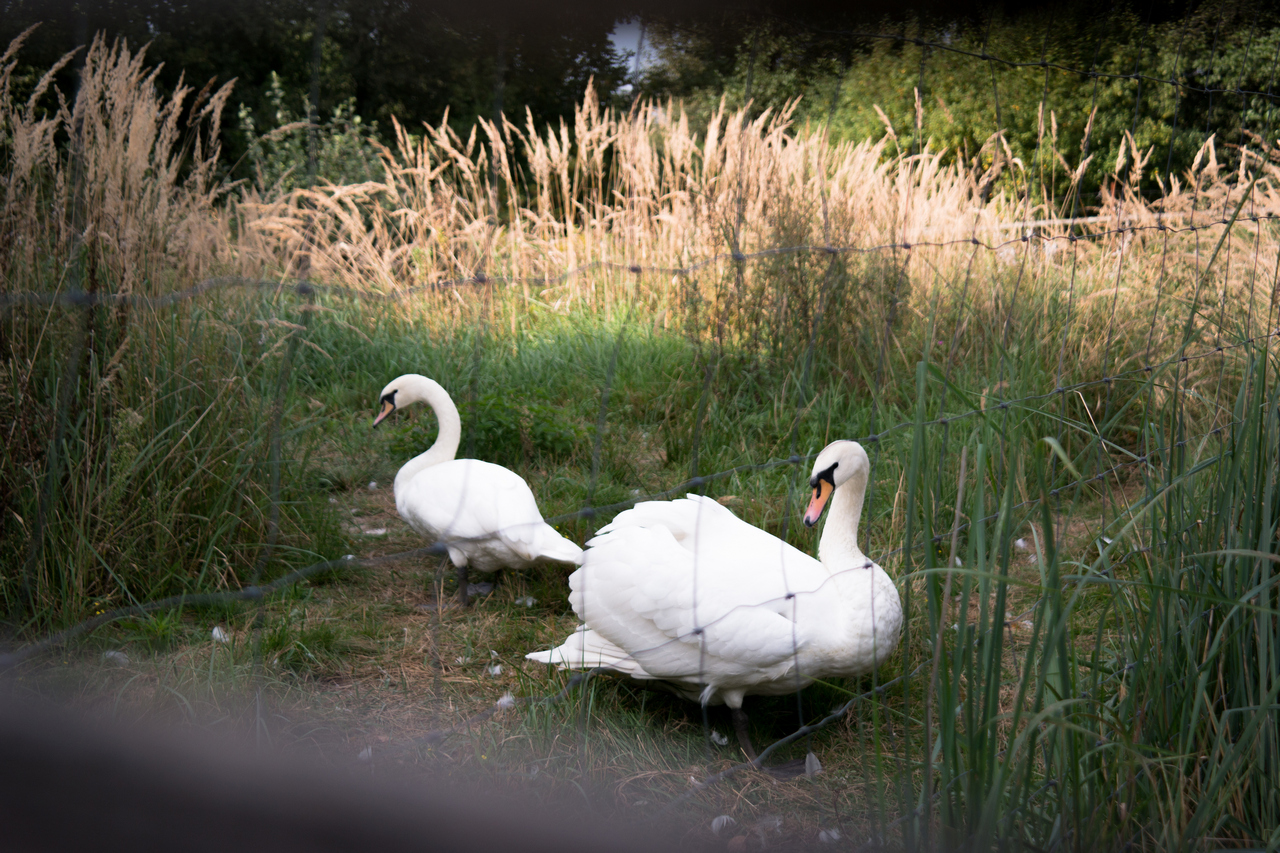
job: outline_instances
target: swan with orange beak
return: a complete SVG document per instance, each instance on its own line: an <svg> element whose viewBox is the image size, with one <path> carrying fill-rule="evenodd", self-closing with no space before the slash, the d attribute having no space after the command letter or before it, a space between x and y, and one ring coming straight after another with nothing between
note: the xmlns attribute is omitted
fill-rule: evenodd
<svg viewBox="0 0 1280 853"><path fill-rule="evenodd" d="M871 467L866 453L856 441L836 441L819 453L809 482L814 492L803 519L810 528L828 510L817 559L743 520L711 498L691 494L681 500L645 502L619 514L588 543L582 566L570 576L570 602L583 624L558 647L525 656L530 659L570 669L602 668L665 687L704 704L728 704L743 752L755 758L742 705L746 694L779 695L792 693L819 679L859 676L878 667L896 647L904 618L894 581L858 548L857 530Z"/></svg>
<svg viewBox="0 0 1280 853"><path fill-rule="evenodd" d="M430 377L406 373L386 385L379 398L379 411L372 424L375 428L395 411L417 402L425 402L434 410L440 427L435 444L400 467L393 484L397 511L408 524L429 539L443 542L458 575L459 598L466 607L468 567L491 573L503 568L525 568L543 560L580 565L583 551L544 521L534 496L524 478L504 467L478 460L455 458L461 435L461 423L458 411L447 391Z"/></svg>

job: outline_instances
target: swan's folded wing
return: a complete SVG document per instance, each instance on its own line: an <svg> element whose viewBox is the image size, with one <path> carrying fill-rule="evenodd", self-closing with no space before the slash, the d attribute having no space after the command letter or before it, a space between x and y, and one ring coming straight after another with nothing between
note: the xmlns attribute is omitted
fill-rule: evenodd
<svg viewBox="0 0 1280 853"><path fill-rule="evenodd" d="M497 520L496 531L499 537L515 552L528 560L536 559L540 528L545 526L532 492L524 481L512 472L512 478L503 478L501 482L495 482L492 496L493 506Z"/></svg>
<svg viewBox="0 0 1280 853"><path fill-rule="evenodd" d="M649 501L641 502L618 514L611 522L600 529L599 533L604 534L630 527L661 527L669 531L677 542L689 548L695 536L713 539L723 539L741 533L743 527L763 533L745 522L728 509L713 499L691 493L686 498L667 501Z"/></svg>
<svg viewBox="0 0 1280 853"><path fill-rule="evenodd" d="M642 679L652 678L639 663L625 651L583 624L559 646L549 650L527 653L526 659L551 665L581 670L604 668Z"/></svg>
<svg viewBox="0 0 1280 853"><path fill-rule="evenodd" d="M690 493L686 498L670 501L642 502L615 517L612 522L601 529L600 534L614 534L632 526L667 530L681 547L697 555L699 562L718 574L715 583L783 595L789 590L802 591L820 586L827 576L820 563L772 534L743 520L713 499Z"/></svg>
<svg viewBox="0 0 1280 853"><path fill-rule="evenodd" d="M501 473L513 474L495 466L475 460L453 460L428 469L408 483L401 494L397 494L397 505L402 515L411 523L434 531L443 538L464 541L481 541L492 536L500 524L496 496L509 485Z"/></svg>
<svg viewBox="0 0 1280 853"><path fill-rule="evenodd" d="M796 626L786 615L788 602L775 586L725 583L723 579L731 566L713 565L710 557L695 558L665 527L624 526L596 538L586 554L583 567L571 577L571 604L585 623L637 659L650 674L660 677L692 676L712 667L721 673L760 670L791 658L805 640L796 634Z"/></svg>
<svg viewBox="0 0 1280 853"><path fill-rule="evenodd" d="M535 497L525 481L512 471L511 476L497 488L494 499L498 522L497 530L503 541L515 552L530 561L544 558L577 564L582 561L582 550L545 522L537 506Z"/></svg>

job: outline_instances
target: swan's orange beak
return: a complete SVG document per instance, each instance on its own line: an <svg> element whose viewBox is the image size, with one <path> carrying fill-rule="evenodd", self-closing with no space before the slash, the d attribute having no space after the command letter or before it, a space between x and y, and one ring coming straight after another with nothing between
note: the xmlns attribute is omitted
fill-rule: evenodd
<svg viewBox="0 0 1280 853"><path fill-rule="evenodd" d="M372 422L372 427L375 427L393 412L396 407L392 401L385 398L382 402L382 409Z"/></svg>
<svg viewBox="0 0 1280 853"><path fill-rule="evenodd" d="M813 496L803 517L804 524L808 527L814 526L820 518L834 489L833 483L825 479L819 479L813 490Z"/></svg>

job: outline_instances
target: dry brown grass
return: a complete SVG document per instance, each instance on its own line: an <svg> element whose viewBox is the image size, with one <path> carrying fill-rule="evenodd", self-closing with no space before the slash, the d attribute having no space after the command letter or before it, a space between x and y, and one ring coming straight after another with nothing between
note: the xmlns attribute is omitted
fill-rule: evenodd
<svg viewBox="0 0 1280 853"><path fill-rule="evenodd" d="M625 114L601 108L590 90L571 121L540 129L529 115L523 123L479 121L464 139L447 124L395 125L395 145L383 151L382 180L298 190L280 197L242 185L220 205L230 187L217 183L219 121L231 84L196 97L183 85L168 99L158 94L144 54L97 40L87 52L80 91L49 110L51 71L24 103L15 102L10 79L21 37L0 62L0 125L7 130L5 188L0 191L0 263L10 290L31 282L21 271L36 270L80 241L91 249L90 288L99 277L121 292L178 289L212 273L292 274L304 267L314 279L393 293L408 287L486 276L516 283L499 291L503 323L534 305L611 311L622 305L663 312L723 338L756 341L765 325L803 324L816 313L829 261L820 255L735 264L731 254L798 246L848 248L841 271L855 280L840 296L845 311L935 316L939 311L981 323L1005 316L1012 302L1070 301L1074 315L1065 344L1082 364L1101 365L1115 337L1150 338L1152 352L1166 354L1181 340L1181 324L1160 322L1176 303L1196 297L1212 307L1196 320L1209 341L1241 318L1266 317L1275 286L1260 259L1277 254L1277 229L1253 219L1280 213L1280 176L1267 149L1244 150L1227 169L1210 137L1187 174L1170 178L1162 199L1151 203L1136 191L1154 158L1127 140L1088 231L1147 228L1071 242L1063 222L1037 225L1026 241L1018 222L1051 220L1063 212L1057 199L1030 196L1027 166L1008 156L999 192L985 193L984 178L939 152L903 153L884 140L832 144L820 127L794 127L791 108L755 115L718 109L704 127L693 127L678 102L641 104ZM1259 178L1218 263L1210 294L1201 281L1204 264L1255 172ZM435 319L461 318L456 292L427 300ZM713 259L717 261L687 276L664 273ZM596 261L619 266L559 278ZM1182 231L1153 230L1161 221ZM870 291L886 294L863 305ZM1051 151L1072 172L1063 152Z"/></svg>
<svg viewBox="0 0 1280 853"><path fill-rule="evenodd" d="M57 91L56 107L49 104L54 73L77 58L70 52L44 76L24 103L15 102L12 75L25 33L10 44L0 61L0 126L5 132L5 184L0 194L0 270L11 291L34 283L31 273L46 273L51 259L73 257L73 247L82 247L89 267L83 287L125 293L156 293L182 287L226 263L228 234L216 205L225 188L218 183L220 119L233 84L197 93L182 83L167 98L156 89L156 70L146 67L144 50L133 52L121 41L109 46L100 35L85 52L76 92L70 98Z"/></svg>
<svg viewBox="0 0 1280 853"><path fill-rule="evenodd" d="M1238 169L1223 169L1211 138L1187 175L1173 178L1163 199L1152 204L1136 193L1154 153L1127 147L1128 157L1117 163L1094 221L1078 226L1089 233L1141 228L1073 242L1064 222L1037 225L1025 242L1016 223L1059 215L1054 200L1019 197L1027 177L1015 160L1005 190L983 200L978 176L934 151L911 155L887 151L886 141L831 144L820 128L794 128L787 110L759 115L716 111L706 127L692 128L678 103L645 104L624 115L601 109L590 91L572 123L539 131L530 118L524 127L480 121L464 141L443 121L415 136L398 124L396 149L384 151L382 181L296 192L280 200L246 196L237 209L244 222L242 243L272 268L285 269L305 242L316 245L312 266L322 278L386 291L483 275L517 281L509 290L511 312L539 302L560 310L582 305L606 312L623 303L686 315L694 302L707 318L703 325L743 337L765 317L780 319L807 298L812 314L823 265L806 285L779 279L777 265L759 261L737 269L730 255L797 246L835 246L889 260L879 276L903 275L911 283L896 294L922 317L963 298L976 318L1001 317L1014 299L1072 301L1076 314L1067 344L1085 362L1102 363L1107 342L1118 335L1150 336L1154 353L1166 353L1180 341L1181 327L1151 320L1194 296L1221 308L1198 319L1210 339L1223 319L1266 312L1274 286L1257 261L1277 251L1276 229L1252 219L1280 213L1280 171L1258 151L1243 151ZM1199 287L1204 265L1250 181L1251 169L1261 173L1215 273L1212 295ZM557 277L596 262L644 269L639 277L618 270ZM675 277L662 270L717 258L703 271ZM975 250L974 238L996 248ZM1179 232L1154 230L1162 221Z"/></svg>

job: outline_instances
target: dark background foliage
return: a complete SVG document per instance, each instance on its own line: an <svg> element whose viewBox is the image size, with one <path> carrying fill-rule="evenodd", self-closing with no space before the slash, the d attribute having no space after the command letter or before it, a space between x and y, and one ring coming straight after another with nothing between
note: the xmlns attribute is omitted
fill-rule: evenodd
<svg viewBox="0 0 1280 853"><path fill-rule="evenodd" d="M696 122L709 116L723 97L731 107L751 101L755 110L780 107L800 95L797 122L828 123L836 139L880 138L886 131L878 106L894 127L898 149L943 148L981 169L993 167L991 133L1003 128L1013 156L1027 163L1044 156L1040 103L1053 113L1042 120L1058 132L1052 144L1072 164L1095 155L1080 196L1087 207L1110 172L1126 130L1158 167L1142 189L1158 196L1157 176L1186 169L1211 127L1269 127L1280 47L1280 19L1272 5L1256 0L1034 3L816 3L677 4L666 0L534 4L484 0L466 4L412 0L0 0L0 43L39 22L20 57L29 83L63 53L101 33L148 46L148 60L164 64L158 80L171 89L182 75L195 88L236 78L224 125L225 162L236 178L264 171L275 177L295 166L292 153L253 150L253 136L305 116L313 87L329 135L359 126L353 134L389 138L393 116L412 129L446 115L459 133L500 111L523 126L527 110L539 124L570 117L591 79L606 104L626 109L636 97L680 97ZM643 26L643 62L615 48L608 37L620 21ZM332 179L362 179L372 153L355 151L354 158L335 153ZM1061 194L1069 182L1049 158L1042 181ZM1218 143L1248 143L1246 133L1220 133ZM74 63L63 71L65 92L73 85ZM1020 64L984 63L983 54ZM1082 70L1076 73L1040 66L1040 62ZM916 92L924 117L917 127Z"/></svg>

